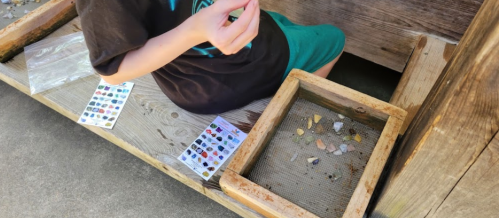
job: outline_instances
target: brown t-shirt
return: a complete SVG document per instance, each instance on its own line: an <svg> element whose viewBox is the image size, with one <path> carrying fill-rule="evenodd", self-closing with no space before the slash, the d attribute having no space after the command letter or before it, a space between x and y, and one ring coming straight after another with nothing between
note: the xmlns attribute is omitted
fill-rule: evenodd
<svg viewBox="0 0 499 218"><path fill-rule="evenodd" d="M244 106L252 101L273 95L280 85L282 77L289 61L289 49L287 41L283 33L272 18L265 12L261 10L259 33L257 37L243 49L234 55L224 55L209 43L204 43L190 49L168 64L151 73L161 89L173 102L183 109L196 113L219 113L238 108ZM89 49L91 62L97 72L103 75L111 75L117 72L118 68L128 51L139 48L145 44L147 40L173 29L199 10L212 4L212 0L78 0L76 2L86 42Z"/></svg>

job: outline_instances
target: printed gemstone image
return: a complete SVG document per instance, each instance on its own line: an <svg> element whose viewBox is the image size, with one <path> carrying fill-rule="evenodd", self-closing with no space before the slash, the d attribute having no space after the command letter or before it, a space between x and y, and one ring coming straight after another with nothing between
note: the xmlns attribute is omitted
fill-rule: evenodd
<svg viewBox="0 0 499 218"><path fill-rule="evenodd" d="M202 175L206 177L210 176L209 175L209 173L205 171L205 173L204 171Z"/></svg>
<svg viewBox="0 0 499 218"><path fill-rule="evenodd" d="M202 155L204 158L207 158L208 156L207 152L203 152Z"/></svg>
<svg viewBox="0 0 499 218"><path fill-rule="evenodd" d="M205 149L210 152L213 151L213 148L209 147Z"/></svg>
<svg viewBox="0 0 499 218"><path fill-rule="evenodd" d="M92 101L88 104L91 106L95 106L96 102Z"/></svg>
<svg viewBox="0 0 499 218"><path fill-rule="evenodd" d="M218 150L221 151L225 150L224 149L224 147L222 146L218 146Z"/></svg>
<svg viewBox="0 0 499 218"><path fill-rule="evenodd" d="M208 169L207 167L208 171L214 171L216 169L213 167L208 167Z"/></svg>
<svg viewBox="0 0 499 218"><path fill-rule="evenodd" d="M199 154L200 154L204 151L203 150L199 148L195 150L197 151L196 152Z"/></svg>
<svg viewBox="0 0 499 218"><path fill-rule="evenodd" d="M194 142L197 143L199 145L201 145L202 141L201 139L198 139Z"/></svg>
<svg viewBox="0 0 499 218"><path fill-rule="evenodd" d="M217 125L212 123L210 126L210 127L214 129L217 128Z"/></svg>

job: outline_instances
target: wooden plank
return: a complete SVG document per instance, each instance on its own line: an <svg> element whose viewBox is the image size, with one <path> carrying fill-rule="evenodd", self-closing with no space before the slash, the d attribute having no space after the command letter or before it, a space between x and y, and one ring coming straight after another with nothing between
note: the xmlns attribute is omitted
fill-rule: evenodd
<svg viewBox="0 0 499 218"><path fill-rule="evenodd" d="M389 116L393 116L403 121L406 115L405 111L388 103L371 97L367 95L339 84L328 81L316 76L308 76L309 73L301 70L293 70L288 76L294 77L300 80L300 87L299 96L308 99L314 99L312 102L336 111L354 119L357 121L377 129L382 129Z"/></svg>
<svg viewBox="0 0 499 218"><path fill-rule="evenodd" d="M176 159L192 141L196 139L200 132L214 120L217 115L200 115L187 112L179 108L164 95L156 84L152 76L148 75L132 81L135 86L114 128L110 130L85 125L84 127L110 141L167 174L199 192L207 196L244 217L260 217L262 216L240 203L235 201L220 191L202 187L202 178ZM78 119L93 93L100 79L97 74L66 85L33 95L32 97L74 121ZM25 93L29 94L28 78L24 54L21 53L5 64L0 64L0 79L13 86ZM255 102L238 110L234 110L220 115L228 121L235 124L240 123L252 123L247 118L247 111L258 113L264 110L270 99L266 98ZM82 30L78 17L48 36L52 37L64 35ZM221 176L222 172L227 167L223 165L216 175Z"/></svg>
<svg viewBox="0 0 499 218"><path fill-rule="evenodd" d="M436 212L430 217L444 217L463 218L472 217L491 218L496 217L499 213L499 186L497 182L499 177L499 134L497 134L480 155L475 163L470 168L455 187Z"/></svg>
<svg viewBox="0 0 499 218"><path fill-rule="evenodd" d="M395 155L397 158L389 174L388 181L371 217L427 217L434 216L436 212L464 174L476 160L479 155L499 130L499 97L497 85L499 81L499 49L499 1L491 0L486 0L460 42L446 67L404 136L400 145L400 151Z"/></svg>
<svg viewBox="0 0 499 218"><path fill-rule="evenodd" d="M0 62L4 63L16 55L23 51L24 47L45 37L77 16L74 0L51 0L6 27L0 31Z"/></svg>
<svg viewBox="0 0 499 218"><path fill-rule="evenodd" d="M257 121L252 130L237 152L227 168L238 174L246 175L252 167L262 151L263 151L264 147L259 145L266 145L274 134L277 127L285 117L296 99L299 82L297 79L286 79L281 86L281 87L275 95L268 106L269 110L265 110L258 121Z"/></svg>
<svg viewBox="0 0 499 218"><path fill-rule="evenodd" d="M371 155L357 186L343 215L344 218L357 217L363 217L364 214L380 176L384 168L388 158L398 136L399 131L404 121L390 115L373 152Z"/></svg>
<svg viewBox="0 0 499 218"><path fill-rule="evenodd" d="M256 184L229 169L221 177L220 184L225 193L240 202L242 202L247 205L251 205L252 208L258 208L257 211L266 217L296 217L307 218L305 217L314 218L317 216L283 198Z"/></svg>
<svg viewBox="0 0 499 218"><path fill-rule="evenodd" d="M452 42L458 41L475 15L483 0L389 0L375 1L353 0L348 1L342 0L314 1L286 0L287 1L260 0L261 7L266 10L275 11L284 15L294 22L307 25L332 24L343 30L347 37L345 51L387 67L397 71L402 72L421 34L433 35Z"/></svg>
<svg viewBox="0 0 499 218"><path fill-rule="evenodd" d="M392 96L390 103L403 109L408 113L401 130L400 134L403 135L419 109L447 63L455 48L455 45L451 44L430 36L421 36L421 37L406 67L398 85Z"/></svg>

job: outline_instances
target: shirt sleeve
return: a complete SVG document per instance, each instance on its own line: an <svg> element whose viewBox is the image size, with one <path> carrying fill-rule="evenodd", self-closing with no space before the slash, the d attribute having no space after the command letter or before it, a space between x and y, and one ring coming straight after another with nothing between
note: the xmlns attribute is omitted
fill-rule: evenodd
<svg viewBox="0 0 499 218"><path fill-rule="evenodd" d="M147 9L147 1L140 0L136 1L130 0L76 0L77 10L81 20L82 29L89 52L90 61L92 65L99 74L104 75L112 75L117 72L120 65L128 51L134 50L143 46L148 40L148 32L146 27L145 16Z"/></svg>

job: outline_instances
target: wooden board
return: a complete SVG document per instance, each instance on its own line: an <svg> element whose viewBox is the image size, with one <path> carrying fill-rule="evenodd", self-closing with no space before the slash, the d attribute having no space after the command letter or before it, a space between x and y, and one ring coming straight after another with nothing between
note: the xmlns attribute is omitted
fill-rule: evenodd
<svg viewBox="0 0 499 218"><path fill-rule="evenodd" d="M497 217L499 213L499 186L497 182L499 173L499 133L494 138L483 151L475 162L457 184L452 191L439 208L431 217L445 217L462 218L475 217L490 218Z"/></svg>
<svg viewBox="0 0 499 218"><path fill-rule="evenodd" d="M220 184L225 193L263 214L270 217L317 217L309 212L287 200L243 177L250 170L276 129L288 112L290 107L296 98L296 94L304 90L310 93L314 93L321 98L309 98L305 100L315 103L317 100L325 102L335 102L322 105L341 105L345 108L363 108L362 112L356 112L364 115L354 117L365 120L373 120L369 116L384 120L386 124L371 156L349 203L342 217L362 217L375 187L397 137L406 114L406 111L340 85L300 70L294 69L290 73L262 115L262 119L258 120L254 127L235 155L221 179Z"/></svg>
<svg viewBox="0 0 499 218"><path fill-rule="evenodd" d="M4 63L16 55L23 51L24 47L43 38L51 33L77 16L74 0L51 0L6 27L0 31L0 62Z"/></svg>
<svg viewBox="0 0 499 218"><path fill-rule="evenodd" d="M483 0L381 0L374 1L356 0L347 1L343 0L311 1L289 0L282 1L268 0L260 0L261 7L266 10L275 11L287 16L292 21L300 24L313 25L328 23L337 26L345 32L347 39L345 51L387 67L397 71L402 72L421 34L432 35L453 42L458 41L475 15Z"/></svg>
<svg viewBox="0 0 499 218"><path fill-rule="evenodd" d="M85 127L183 183L214 200L244 217L261 217L259 214L217 190L202 187L202 178L176 159L183 152L216 117L218 115L199 115L186 112L175 105L162 93L152 77L148 75L132 81L136 84L113 130L109 130L90 126ZM32 97L74 121L78 119L92 95L100 80L98 76L94 75L48 91L33 95ZM29 95L28 76L23 52L5 64L0 64L0 79ZM255 102L241 109L219 114L233 124L245 123L250 124L254 123L247 118L262 112L271 99L264 99ZM53 33L48 37L61 36L81 30L79 18L76 18ZM220 176L222 172L219 170L216 175ZM220 168L225 169L227 164Z"/></svg>
<svg viewBox="0 0 499 218"><path fill-rule="evenodd" d="M455 48L455 44L451 44L430 36L421 36L417 45L405 69L397 87L392 96L390 103L399 107L407 111L407 116L401 129L400 135L403 135L419 109L447 63Z"/></svg>
<svg viewBox="0 0 499 218"><path fill-rule="evenodd" d="M499 83L499 49L499 1L491 0L486 0L461 41L434 87L402 139L395 163L389 174L387 184L375 208L372 217L430 217L435 215L444 202L449 200L450 195L460 180L494 136L499 130ZM473 217L482 217L481 212ZM457 211L462 208L452 208Z"/></svg>

